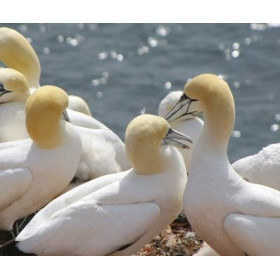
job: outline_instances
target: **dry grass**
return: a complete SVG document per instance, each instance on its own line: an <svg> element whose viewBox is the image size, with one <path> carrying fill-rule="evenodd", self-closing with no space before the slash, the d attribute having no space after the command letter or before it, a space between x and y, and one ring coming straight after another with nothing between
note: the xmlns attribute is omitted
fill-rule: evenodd
<svg viewBox="0 0 280 280"><path fill-rule="evenodd" d="M185 216L181 214L172 224L159 235L154 238L150 243L146 245L139 251L134 255L139 256L190 256L197 252L201 246L203 241L200 237L198 237L189 224Z"/></svg>

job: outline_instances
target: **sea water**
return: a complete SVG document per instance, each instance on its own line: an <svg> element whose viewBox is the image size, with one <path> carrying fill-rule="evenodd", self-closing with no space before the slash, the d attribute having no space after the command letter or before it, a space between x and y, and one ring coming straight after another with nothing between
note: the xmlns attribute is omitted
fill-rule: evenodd
<svg viewBox="0 0 280 280"><path fill-rule="evenodd" d="M41 85L52 84L63 88L70 94L79 95L87 101L94 117L105 124L123 139L126 126L134 117L143 112L157 114L159 102L171 91L182 90L187 80L201 73L214 73L225 79L229 84L234 95L236 107L236 122L229 145L229 157L231 162L243 157L257 152L266 145L279 142L280 108L280 26L276 24L167 24L163 23L153 24L43 24L8 24L2 23L1 26L14 28L28 38L40 59L42 70Z"/></svg>

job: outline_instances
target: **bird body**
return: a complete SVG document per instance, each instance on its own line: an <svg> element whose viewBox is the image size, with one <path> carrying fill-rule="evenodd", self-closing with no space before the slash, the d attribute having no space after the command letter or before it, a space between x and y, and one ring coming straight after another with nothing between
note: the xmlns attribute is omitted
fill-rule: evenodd
<svg viewBox="0 0 280 280"><path fill-rule="evenodd" d="M260 151L256 154L242 158L231 164L238 174L246 180L253 183L262 184L278 190L280 190L280 143L275 143L265 147Z"/></svg>
<svg viewBox="0 0 280 280"><path fill-rule="evenodd" d="M79 134L81 139L82 145L82 152L80 162L77 171L75 175L75 182L84 182L108 174L120 172L129 169L130 165L126 156L125 151L125 146L118 136L106 130L100 129L92 129L76 126L74 126L75 131Z"/></svg>
<svg viewBox="0 0 280 280"><path fill-rule="evenodd" d="M199 101L201 108L204 113L204 127L201 135L194 149L189 173L189 177L184 196L184 210L193 228L218 254L225 255L280 255L280 249L275 232L280 230L277 226L280 215L280 192L265 185L254 184L246 181L230 166L227 154L228 143L234 124L235 110L233 96L226 82L211 74L202 74L192 79L184 88L184 92L192 102Z"/></svg>
<svg viewBox="0 0 280 280"><path fill-rule="evenodd" d="M75 120L77 125L72 126L80 136L82 143L82 153L80 162L75 177L75 183L70 185L68 189L78 184L106 174L119 172L130 168L125 152L124 144L120 138L108 128L100 122L91 117L81 113L67 109L67 111L70 121ZM16 70L7 68L0 68L0 117L3 121L0 130L0 142L13 141L30 138L26 128L26 101L30 95L28 85L24 76ZM87 126L88 128L82 127Z"/></svg>
<svg viewBox="0 0 280 280"><path fill-rule="evenodd" d="M133 120L128 126L126 134L126 149L132 164L133 169L119 173L107 175L88 182L66 193L54 200L38 213L16 239L18 242L17 247L26 253L35 253L41 255L129 255L133 254L163 230L167 225L173 221L180 212L182 207L182 197L187 178L182 156L175 148L159 144L163 141L172 141L173 135L166 121L160 117L147 115L141 115ZM176 145L182 145L177 137ZM189 138L179 136L181 141ZM67 231L67 239L64 238Z"/></svg>
<svg viewBox="0 0 280 280"><path fill-rule="evenodd" d="M0 130L0 143L4 142L20 140L21 139L25 139L29 137L29 136L26 129L25 122L25 103L19 102L12 102L8 104L0 104L0 120L6 120L2 122Z"/></svg>
<svg viewBox="0 0 280 280"><path fill-rule="evenodd" d="M42 88L31 97L27 102L27 118L26 120L28 132L31 138L17 141L2 143L0 145L0 173L1 181L0 188L1 192L0 207L0 229L7 230L11 230L14 222L18 219L26 216L38 210L51 200L70 183L71 179L73 178L79 162L81 153L81 141L79 135L73 130L73 126L60 119L61 112L67 107L67 96L65 92L55 87L49 87L47 86ZM46 94L50 94L47 99Z"/></svg>

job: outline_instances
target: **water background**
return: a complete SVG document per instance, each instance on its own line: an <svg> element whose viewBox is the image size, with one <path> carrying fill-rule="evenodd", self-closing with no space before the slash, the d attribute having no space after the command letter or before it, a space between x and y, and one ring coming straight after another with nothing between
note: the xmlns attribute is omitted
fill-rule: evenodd
<svg viewBox="0 0 280 280"><path fill-rule="evenodd" d="M32 45L40 59L42 70L41 85L52 84L63 88L70 94L79 95L87 101L94 117L105 124L123 139L126 125L143 110L147 113L157 114L158 105L168 92L182 89L188 79L201 73L208 72L223 76L229 84L234 95L236 107L236 123L229 145L229 157L231 162L243 157L257 152L266 145L279 142L280 108L280 25L276 24L0 24L4 26L14 28L30 39Z"/></svg>

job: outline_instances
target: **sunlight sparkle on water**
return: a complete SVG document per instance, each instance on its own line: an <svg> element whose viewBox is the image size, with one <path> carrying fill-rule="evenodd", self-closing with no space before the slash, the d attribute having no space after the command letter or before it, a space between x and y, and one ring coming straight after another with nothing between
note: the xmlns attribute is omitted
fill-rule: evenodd
<svg viewBox="0 0 280 280"><path fill-rule="evenodd" d="M233 58L235 58L239 57L240 53L240 51L238 50L233 50L231 54Z"/></svg>
<svg viewBox="0 0 280 280"><path fill-rule="evenodd" d="M92 86L96 86L100 85L100 80L98 79L93 79L91 82Z"/></svg>
<svg viewBox="0 0 280 280"><path fill-rule="evenodd" d="M169 29L166 27L162 25L161 24L158 28L157 26L156 33L156 34L162 37L168 36L166 35L169 33Z"/></svg>
<svg viewBox="0 0 280 280"><path fill-rule="evenodd" d="M108 58L108 53L106 52L102 52L98 54L98 58L101 60L104 60Z"/></svg>
<svg viewBox="0 0 280 280"><path fill-rule="evenodd" d="M116 59L119 61L123 61L123 55L122 54L118 54Z"/></svg>
<svg viewBox="0 0 280 280"><path fill-rule="evenodd" d="M223 74L219 74L217 75L218 77L219 78L223 80L227 80L228 76L227 78L227 75Z"/></svg>
<svg viewBox="0 0 280 280"><path fill-rule="evenodd" d="M235 44L234 42L232 46L234 50L236 50L240 48L240 44L237 42L235 42Z"/></svg>
<svg viewBox="0 0 280 280"><path fill-rule="evenodd" d="M78 45L79 43L77 39L76 38L68 37L66 38L66 42L70 45L74 47Z"/></svg>
<svg viewBox="0 0 280 280"><path fill-rule="evenodd" d="M170 82L166 82L164 86L166 90L167 89L170 89L172 87L172 83Z"/></svg>
<svg viewBox="0 0 280 280"><path fill-rule="evenodd" d="M95 87L101 85L103 85L107 83L109 77L109 73L106 71L105 71L102 73L102 77L94 79L91 80L91 85Z"/></svg>
<svg viewBox="0 0 280 280"><path fill-rule="evenodd" d="M252 41L252 39L248 37L244 39L244 43L247 45L250 45Z"/></svg>
<svg viewBox="0 0 280 280"><path fill-rule="evenodd" d="M233 83L233 85L235 88L239 88L240 86L240 82L236 81Z"/></svg>
<svg viewBox="0 0 280 280"><path fill-rule="evenodd" d="M58 35L57 38L57 42L59 43L63 43L65 40L63 35Z"/></svg>
<svg viewBox="0 0 280 280"><path fill-rule="evenodd" d="M149 45L152 47L156 47L158 45L158 41L154 38L153 37L149 37L147 41L148 41Z"/></svg>
<svg viewBox="0 0 280 280"><path fill-rule="evenodd" d="M120 54L113 50L113 52L112 50L110 54L111 58L112 58L120 62L123 61L124 57L122 54Z"/></svg>
<svg viewBox="0 0 280 280"><path fill-rule="evenodd" d="M274 117L275 121L280 121L280 114L276 114Z"/></svg>
<svg viewBox="0 0 280 280"><path fill-rule="evenodd" d="M138 47L137 51L139 55L147 54L149 51L149 47L147 46L143 46L139 48Z"/></svg>
<svg viewBox="0 0 280 280"><path fill-rule="evenodd" d="M231 60L231 51L228 47L226 50L225 48L225 52L224 50L226 60Z"/></svg>
<svg viewBox="0 0 280 280"><path fill-rule="evenodd" d="M279 125L277 124L272 124L274 125L271 125L270 129L273 133L274 132L279 130Z"/></svg>
<svg viewBox="0 0 280 280"><path fill-rule="evenodd" d="M232 137L236 138L240 138L241 136L241 132L236 130L235 129L232 133Z"/></svg>
<svg viewBox="0 0 280 280"><path fill-rule="evenodd" d="M48 47L44 47L43 50L44 54L48 55L50 53L50 49Z"/></svg>

